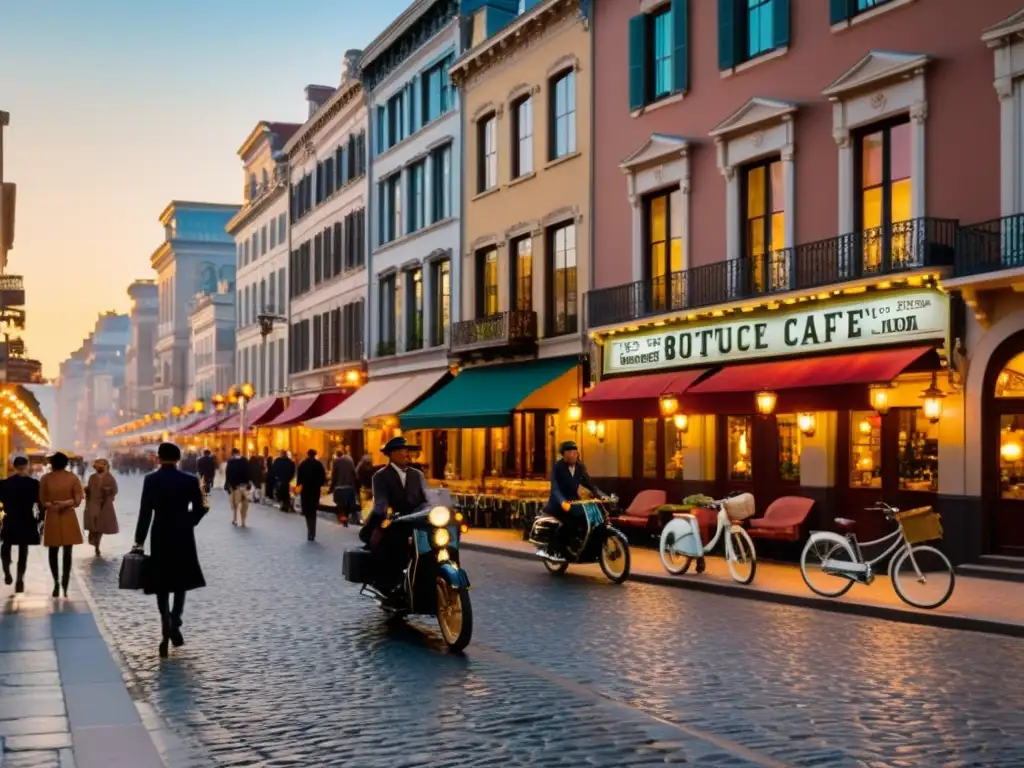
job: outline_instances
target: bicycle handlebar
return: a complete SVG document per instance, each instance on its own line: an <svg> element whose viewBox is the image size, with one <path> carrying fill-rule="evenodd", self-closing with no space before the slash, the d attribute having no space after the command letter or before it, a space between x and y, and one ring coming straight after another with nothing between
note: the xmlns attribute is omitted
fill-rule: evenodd
<svg viewBox="0 0 1024 768"><path fill-rule="evenodd" d="M878 501L873 505L867 508L870 511L881 512L887 517L892 518L900 511L900 509L882 501Z"/></svg>

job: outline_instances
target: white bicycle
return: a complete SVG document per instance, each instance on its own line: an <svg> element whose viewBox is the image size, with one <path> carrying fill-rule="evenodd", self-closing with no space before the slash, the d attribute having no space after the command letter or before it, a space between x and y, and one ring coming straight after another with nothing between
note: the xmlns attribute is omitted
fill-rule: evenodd
<svg viewBox="0 0 1024 768"><path fill-rule="evenodd" d="M706 507L717 511L717 530L707 546L703 546L698 521L693 514L680 514L667 523L662 532L659 545L659 554L664 567L672 575L682 575L688 571L693 560L697 559L696 573L702 573L705 569L705 555L714 550L720 538L724 538L725 557L730 573L735 581L745 585L751 583L756 573L756 554L753 542L747 532L738 522L754 515L754 498L750 493L710 502Z"/></svg>
<svg viewBox="0 0 1024 768"><path fill-rule="evenodd" d="M919 543L943 538L940 516L930 506L901 511L897 508L881 502L868 510L880 512L897 524L897 529L881 538L861 544L853 531L856 521L846 518L835 518L836 525L845 534L823 531L813 531L800 557L800 570L805 583L815 593L824 597L841 597L856 583L871 585L875 577L875 566L891 555L888 565L888 574L897 596L908 605L924 609L934 609L944 604L952 595L955 585L955 572L948 558L937 548ZM865 561L861 548L882 544L893 541L881 554L870 560ZM922 595L911 597L910 591L919 589Z"/></svg>

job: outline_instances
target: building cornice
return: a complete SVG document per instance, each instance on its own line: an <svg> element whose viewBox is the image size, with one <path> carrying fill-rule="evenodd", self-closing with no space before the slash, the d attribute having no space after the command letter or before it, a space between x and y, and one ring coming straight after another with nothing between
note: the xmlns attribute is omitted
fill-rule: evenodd
<svg viewBox="0 0 1024 768"><path fill-rule="evenodd" d="M375 39L367 47L364 51L360 61L360 66L363 67L376 61L377 57L398 40L437 0L416 0L404 11Z"/></svg>
<svg viewBox="0 0 1024 768"><path fill-rule="evenodd" d="M242 208L227 224L225 228L226 232L234 236L249 223L263 213L283 195L288 185L287 178L280 178L272 183L266 192Z"/></svg>
<svg viewBox="0 0 1024 768"><path fill-rule="evenodd" d="M335 117L354 101L363 95L363 87L360 80L354 80L342 85L331 97L293 136L285 145L284 151L290 161L299 154L300 150Z"/></svg>
<svg viewBox="0 0 1024 768"><path fill-rule="evenodd" d="M183 208L203 210L214 210L237 209L237 204L226 204L212 203L178 200L172 200L161 213L159 217L160 223L165 226L169 223L178 208Z"/></svg>
<svg viewBox="0 0 1024 768"><path fill-rule="evenodd" d="M580 0L543 0L527 12L523 13L496 34L470 49L455 61L449 70L450 79L456 87L463 88L477 75L523 49L532 41L552 31L555 25L571 16L575 10L581 22L585 20L585 13Z"/></svg>

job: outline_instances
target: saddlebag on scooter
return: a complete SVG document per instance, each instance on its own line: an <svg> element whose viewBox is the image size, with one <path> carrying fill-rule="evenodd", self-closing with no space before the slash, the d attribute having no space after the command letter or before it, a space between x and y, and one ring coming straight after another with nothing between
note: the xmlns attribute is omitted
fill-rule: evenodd
<svg viewBox="0 0 1024 768"><path fill-rule="evenodd" d="M360 548L345 550L343 557L343 574L346 581L359 584L371 583L373 574L373 555L370 551Z"/></svg>
<svg viewBox="0 0 1024 768"><path fill-rule="evenodd" d="M674 545L674 550L689 557L703 557L704 553L699 524L697 518L690 514L676 515L671 524L676 531L676 537Z"/></svg>

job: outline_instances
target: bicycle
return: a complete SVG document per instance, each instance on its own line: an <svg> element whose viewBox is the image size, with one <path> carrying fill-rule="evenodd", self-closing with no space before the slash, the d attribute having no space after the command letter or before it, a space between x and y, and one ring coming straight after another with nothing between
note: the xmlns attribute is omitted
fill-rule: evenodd
<svg viewBox="0 0 1024 768"><path fill-rule="evenodd" d="M662 532L659 544L659 553L664 567L671 575L681 575L687 572L694 557L698 560L696 572L701 574L705 569L704 556L714 549L720 538L724 538L725 557L730 573L735 581L744 585L751 583L756 573L756 551L749 535L739 522L754 515L754 500L750 493L710 502L705 508L717 510L717 530L707 546L702 545L699 523L693 514L680 514L667 523ZM727 528L729 533L722 537Z"/></svg>
<svg viewBox="0 0 1024 768"><path fill-rule="evenodd" d="M943 538L940 515L928 506L902 511L882 501L866 510L880 512L897 524L896 530L878 539L861 544L853 531L856 521L846 518L835 518L836 525L845 532L813 531L800 557L800 569L804 582L814 593L824 597L839 597L847 593L855 583L870 585L875 579L875 566L891 555L888 566L888 576L897 595L905 604L924 609L934 609L944 604L952 595L955 585L955 573L949 559L939 549L920 543ZM939 595L938 599L927 601L912 600L905 590L915 582L924 585L933 584ZM870 560L864 560L862 548L883 544L893 541L881 554ZM812 583L812 571L816 576L819 571L826 576L839 581L835 589ZM907 564L912 578L905 584L903 569ZM812 555L818 563L808 562Z"/></svg>

